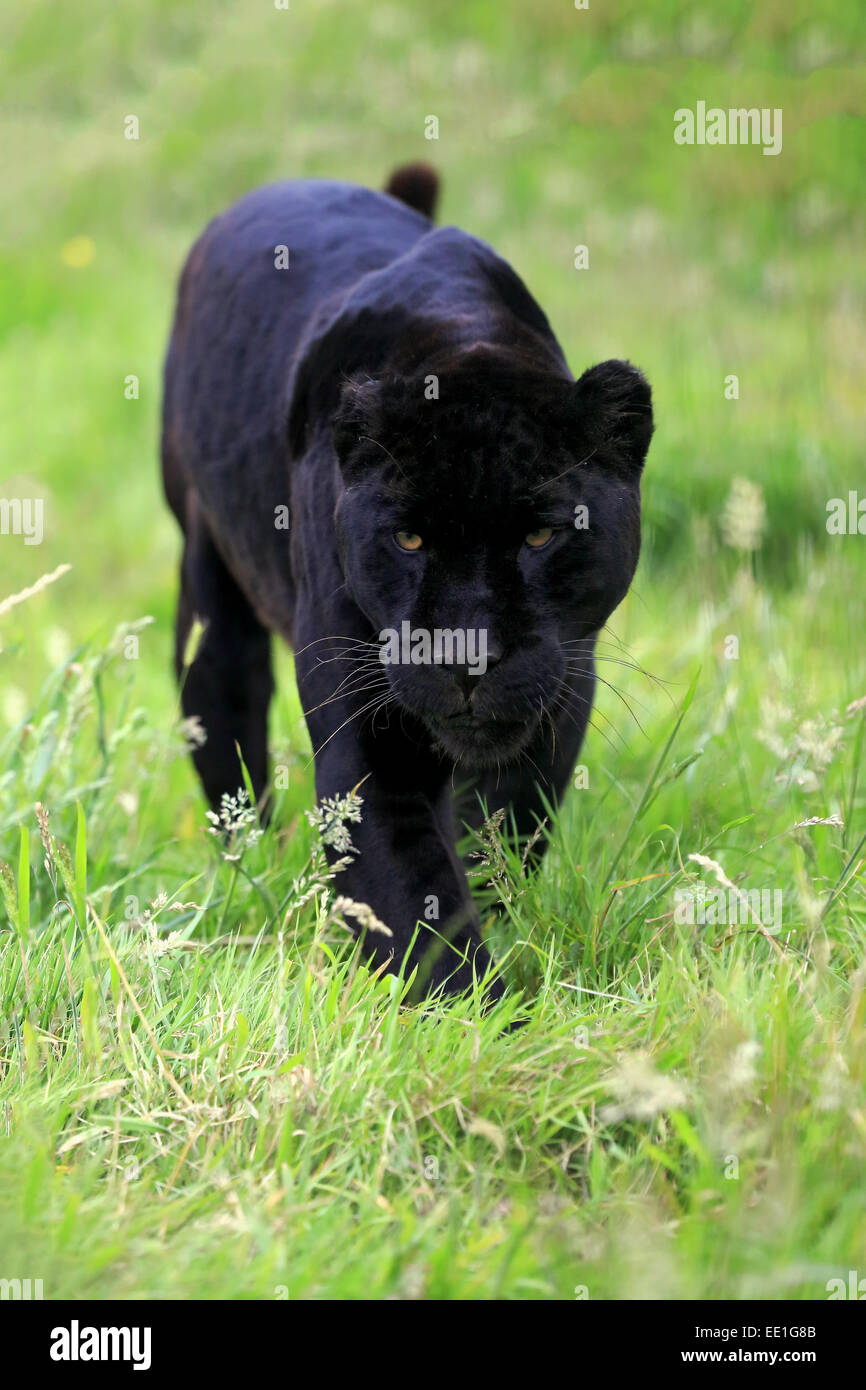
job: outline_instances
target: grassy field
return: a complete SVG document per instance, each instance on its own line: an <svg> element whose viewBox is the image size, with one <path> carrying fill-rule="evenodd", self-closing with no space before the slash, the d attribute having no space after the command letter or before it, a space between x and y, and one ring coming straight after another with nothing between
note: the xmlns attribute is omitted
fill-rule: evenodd
<svg viewBox="0 0 866 1390"><path fill-rule="evenodd" d="M827 501L866 489L863 461L864 42L857 1L727 0L723 5L500 3L222 5L156 0L130 7L40 1L3 16L0 361L3 498L43 499L43 543L0 534L0 601L68 564L52 584L0 613L0 1278L42 1278L46 1298L825 1298L828 1279L866 1272L866 792L864 781L866 535L828 535ZM444 177L443 217L481 235L512 261L548 312L575 372L614 354L638 362L654 386L657 426L645 483L646 543L634 590L610 624L583 785L569 796L541 875L529 881L490 837L478 887L504 905L488 932L513 992L484 1018L474 1003L422 1013L401 1007L400 983L359 968L346 932L332 919L312 805L310 751L286 653L271 732L275 761L291 770L270 828L228 860L212 835L185 749L169 662L178 537L160 498L157 458L160 368L176 276L190 240L229 200L267 178L325 174L379 185L396 162L431 158ZM696 104L783 108L784 151L675 146L672 112ZM733 895L720 919L690 925L676 905L703 886ZM729 906L758 889L781 895L782 915L760 924ZM439 116L439 141L423 139L427 115ZM589 269L573 268L577 244L589 247Z"/></svg>

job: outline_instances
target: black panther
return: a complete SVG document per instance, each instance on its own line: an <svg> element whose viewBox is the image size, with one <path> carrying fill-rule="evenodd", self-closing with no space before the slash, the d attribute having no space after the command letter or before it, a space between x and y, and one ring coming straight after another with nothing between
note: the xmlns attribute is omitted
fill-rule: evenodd
<svg viewBox="0 0 866 1390"><path fill-rule="evenodd" d="M194 616L207 626L181 690L184 713L199 718L208 736L193 758L212 807L240 786L239 745L262 809L268 800L267 715L272 689L270 634L293 645L299 690L315 755L318 799L359 791L364 803L353 862L336 878L340 893L369 905L393 934L368 933L364 945L376 962L417 969L417 991L460 993L484 976L489 999L501 996L456 846L464 827L503 807L512 833L527 843L567 787L593 703L595 639L634 577L640 543L640 478L653 427L650 387L637 369L623 361L604 361L574 380L545 315L515 272L487 244L454 227L433 227L438 178L425 164L397 170L382 193L340 182L305 180L276 183L247 195L207 226L183 268L165 371L162 449L166 495L185 535L175 644L179 675ZM383 660L385 632L445 633L437 658Z"/></svg>

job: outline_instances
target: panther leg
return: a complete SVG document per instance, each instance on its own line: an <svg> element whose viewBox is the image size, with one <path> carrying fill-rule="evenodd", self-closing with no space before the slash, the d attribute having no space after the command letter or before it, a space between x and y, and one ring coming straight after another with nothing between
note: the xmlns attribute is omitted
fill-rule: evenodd
<svg viewBox="0 0 866 1390"><path fill-rule="evenodd" d="M476 832L484 822L486 812L489 817L501 810L506 811L502 831L522 853L527 853L527 863L533 869L538 867L547 849L548 804L554 811L559 805L569 785L591 711L595 682L594 672L589 668L571 679L562 690L555 708L545 716L528 748L516 761L502 769L488 770L460 792L456 807L458 824ZM478 863L470 857L467 868Z"/></svg>
<svg viewBox="0 0 866 1390"><path fill-rule="evenodd" d="M216 810L224 793L234 796L244 784L236 744L240 747L260 808L266 811L267 783L267 712L273 689L269 632L262 626L216 550L194 494L188 492L185 519L185 544L181 568L181 585L176 624L175 667L181 686L181 702L185 716L198 718L206 731L206 743L192 751L194 762L210 804ZM191 664L185 669L187 643L195 617L206 627Z"/></svg>

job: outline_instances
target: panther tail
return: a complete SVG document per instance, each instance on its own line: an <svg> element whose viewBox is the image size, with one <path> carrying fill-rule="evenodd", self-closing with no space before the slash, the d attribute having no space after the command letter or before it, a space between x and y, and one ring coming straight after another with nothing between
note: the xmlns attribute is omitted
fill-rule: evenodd
<svg viewBox="0 0 866 1390"><path fill-rule="evenodd" d="M416 162L401 166L394 171L389 178L384 191L432 220L435 211L440 185L439 176L430 165L420 162Z"/></svg>

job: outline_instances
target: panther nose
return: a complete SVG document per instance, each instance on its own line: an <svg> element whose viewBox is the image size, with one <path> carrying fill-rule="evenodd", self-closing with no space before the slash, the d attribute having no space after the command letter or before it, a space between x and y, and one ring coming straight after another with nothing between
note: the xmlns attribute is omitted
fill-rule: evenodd
<svg viewBox="0 0 866 1390"><path fill-rule="evenodd" d="M452 674L460 689L466 701L470 703L484 674L490 671L500 660L502 656L502 651L498 644L488 643L485 660L473 664L465 663L452 665Z"/></svg>

